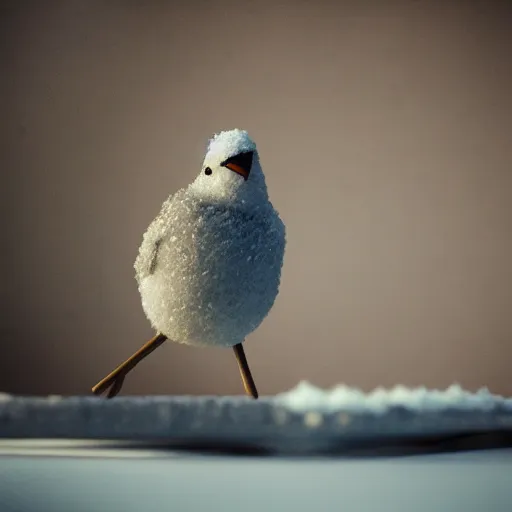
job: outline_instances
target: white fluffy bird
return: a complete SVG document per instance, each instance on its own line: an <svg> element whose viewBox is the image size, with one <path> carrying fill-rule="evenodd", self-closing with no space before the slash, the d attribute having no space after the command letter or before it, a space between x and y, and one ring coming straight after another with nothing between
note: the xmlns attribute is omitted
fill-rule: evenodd
<svg viewBox="0 0 512 512"><path fill-rule="evenodd" d="M246 392L256 398L258 394L247 363L242 344L248 335L258 327L270 311L278 294L285 247L285 226L270 201L256 146L246 131L236 129L219 133L211 139L200 173L192 184L172 195L165 201L159 214L146 231L134 265L143 309L157 335L109 375L93 387L93 393L100 394L110 388L107 397L113 397L120 391L126 374L139 362L166 340L191 345L233 347L239 366Z"/></svg>

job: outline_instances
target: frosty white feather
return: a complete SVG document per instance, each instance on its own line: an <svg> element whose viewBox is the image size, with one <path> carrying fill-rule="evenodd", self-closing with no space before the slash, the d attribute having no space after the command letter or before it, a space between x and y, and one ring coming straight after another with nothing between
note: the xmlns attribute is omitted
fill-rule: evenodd
<svg viewBox="0 0 512 512"><path fill-rule="evenodd" d="M271 309L278 294L285 247L285 226L270 201L256 146L245 131L237 129L219 133L210 142L200 173L192 184L169 197L145 234L134 266L144 311L153 328L174 342L197 345L233 346L240 343L259 326ZM226 167L225 162L231 158L248 152L252 153L252 164L247 177Z"/></svg>

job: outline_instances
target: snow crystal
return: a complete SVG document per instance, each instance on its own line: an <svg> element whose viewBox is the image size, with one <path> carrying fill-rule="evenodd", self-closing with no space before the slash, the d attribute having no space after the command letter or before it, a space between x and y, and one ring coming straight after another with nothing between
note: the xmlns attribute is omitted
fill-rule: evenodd
<svg viewBox="0 0 512 512"><path fill-rule="evenodd" d="M278 403L291 410L298 412L311 411L334 412L339 411L384 413L390 408L398 406L417 411L432 410L436 411L448 408L485 411L494 408L498 402L512 407L512 399L490 393L486 387L474 393L462 389L459 385L455 384L444 390L434 390L423 387L409 388L402 386L396 386L391 389L378 388L368 393L356 388L352 388L344 385L339 385L327 390L316 387L305 381L301 381L294 389L277 395L275 399Z"/></svg>
<svg viewBox="0 0 512 512"><path fill-rule="evenodd" d="M207 155L211 157L216 157L219 162L230 157L243 152L256 151L256 145L245 130L233 129L234 130L224 131L214 135L210 140L208 146Z"/></svg>

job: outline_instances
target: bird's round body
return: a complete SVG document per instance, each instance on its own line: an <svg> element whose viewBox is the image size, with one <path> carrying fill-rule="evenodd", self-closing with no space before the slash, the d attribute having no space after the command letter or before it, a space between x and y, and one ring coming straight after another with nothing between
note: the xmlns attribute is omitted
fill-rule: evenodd
<svg viewBox="0 0 512 512"><path fill-rule="evenodd" d="M233 346L241 342L260 325L271 309L278 293L285 246L285 227L268 198L265 183L254 144L243 131L221 132L214 140L205 158L204 169L194 183L170 197L164 204L160 213L145 233L135 264L136 275L144 311L153 328L175 342L196 345ZM245 178L238 173L223 167L222 162L245 151L255 153L249 177Z"/></svg>

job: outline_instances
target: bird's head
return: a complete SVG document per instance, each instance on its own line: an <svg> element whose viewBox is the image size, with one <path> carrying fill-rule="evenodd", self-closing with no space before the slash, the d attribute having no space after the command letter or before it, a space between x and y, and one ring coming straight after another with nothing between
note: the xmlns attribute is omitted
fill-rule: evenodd
<svg viewBox="0 0 512 512"><path fill-rule="evenodd" d="M190 186L191 191L203 199L216 203L224 203L239 207L245 206L250 208L268 201L268 195L264 175L262 171L256 146L245 130L234 129L234 130L220 132L211 139L205 156L200 174Z"/></svg>

